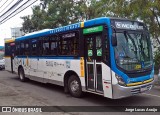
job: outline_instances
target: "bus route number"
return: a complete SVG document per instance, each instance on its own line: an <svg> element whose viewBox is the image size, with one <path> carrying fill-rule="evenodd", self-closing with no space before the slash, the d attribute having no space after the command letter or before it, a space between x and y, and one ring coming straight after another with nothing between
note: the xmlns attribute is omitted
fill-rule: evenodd
<svg viewBox="0 0 160 115"><path fill-rule="evenodd" d="M135 69L141 69L141 65L137 65L136 64Z"/></svg>

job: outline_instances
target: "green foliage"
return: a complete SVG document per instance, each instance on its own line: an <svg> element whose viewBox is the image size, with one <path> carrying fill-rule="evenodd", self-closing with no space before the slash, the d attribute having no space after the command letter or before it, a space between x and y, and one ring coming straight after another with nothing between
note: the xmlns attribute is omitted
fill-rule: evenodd
<svg viewBox="0 0 160 115"><path fill-rule="evenodd" d="M154 57L155 67L155 73L158 74L158 70L160 69L160 51L158 50L154 53Z"/></svg>
<svg viewBox="0 0 160 115"><path fill-rule="evenodd" d="M147 24L148 27L152 37L156 39L159 43L160 45L160 42L158 38L160 35L160 4L160 0L110 0L108 1L112 1L112 5L111 3L109 10L110 8L110 13L108 13L109 16L113 16L117 17L133 19L134 20L138 20L142 21ZM102 1L104 2L106 0Z"/></svg>
<svg viewBox="0 0 160 115"><path fill-rule="evenodd" d="M23 27L24 32L26 33L43 29L50 28L55 28L61 26L67 25L73 23L98 17L103 16L101 15L105 16L104 9L102 13L102 9L101 7L103 3L101 0L97 1L97 0L57 0L41 0L41 4L32 8L33 13L34 14L30 16L20 17L24 20Z"/></svg>
<svg viewBox="0 0 160 115"><path fill-rule="evenodd" d="M23 21L24 21L23 26L23 27L24 32L30 32L39 30L47 28L55 28L61 26L68 25L68 24L90 19L103 16L119 17L123 18L127 18L135 20L139 20L144 22L146 23L153 38L156 38L160 45L160 42L158 38L160 35L160 0L41 0L41 1L40 5L32 7L33 13L33 15L29 16L22 17Z"/></svg>
<svg viewBox="0 0 160 115"><path fill-rule="evenodd" d="M61 26L67 25L71 23L74 23L80 21L82 14L84 6L83 1L81 0L77 1L73 0L41 0L41 4L32 8L33 14L31 17L26 16L21 18L24 20L23 27L24 32L28 32L35 31L47 28L55 28ZM29 26L27 25L28 23L29 25Z"/></svg>
<svg viewBox="0 0 160 115"><path fill-rule="evenodd" d="M30 17L31 16L25 16L20 18L23 19L24 23L23 21L22 28L22 29L25 33L29 32L27 33L33 32L31 31L35 28L32 26L32 23Z"/></svg>
<svg viewBox="0 0 160 115"><path fill-rule="evenodd" d="M29 16L25 16L20 18L24 20L22 21L24 21L22 25L22 29L25 33L29 33L35 31L41 30L41 29L45 28L44 23L45 23L44 19L45 20L47 16L46 17L46 12L43 10L41 10L40 6L35 6L32 8L33 14L34 15Z"/></svg>

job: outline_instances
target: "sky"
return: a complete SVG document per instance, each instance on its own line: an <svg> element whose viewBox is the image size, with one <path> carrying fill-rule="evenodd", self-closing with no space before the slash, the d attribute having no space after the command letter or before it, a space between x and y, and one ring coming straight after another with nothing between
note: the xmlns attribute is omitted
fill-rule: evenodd
<svg viewBox="0 0 160 115"><path fill-rule="evenodd" d="M35 3L31 6L26 9L15 16L4 23L0 25L0 46L4 46L4 38L11 38L11 28L18 27L22 27L23 20L19 18L27 15L31 15L32 14L32 10L31 7L33 7L35 5L39 4L39 2L37 2ZM0 1L2 2L0 2L0 6L4 5L3 4L3 2L2 1L5 1L5 0ZM3 9L4 8L0 8L0 13ZM10 1L12 0L8 0Z"/></svg>

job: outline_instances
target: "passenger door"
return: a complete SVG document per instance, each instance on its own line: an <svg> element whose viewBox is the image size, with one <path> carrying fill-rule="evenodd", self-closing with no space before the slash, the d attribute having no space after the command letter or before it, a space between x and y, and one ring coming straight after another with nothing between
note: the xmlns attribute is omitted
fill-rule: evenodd
<svg viewBox="0 0 160 115"><path fill-rule="evenodd" d="M87 79L87 89L90 90L98 92L103 92L102 81L102 63L101 63L103 58L102 57L102 34L93 34L95 35L91 34L93 35L86 35L84 39L85 39L85 44L86 42L85 47L86 45L85 49L86 63Z"/></svg>
<svg viewBox="0 0 160 115"><path fill-rule="evenodd" d="M112 73L110 64L109 39L108 32L108 28L104 26L96 26L94 27L83 29L84 41L85 67L85 73L86 87L88 91L97 93L102 94L106 97L112 98L113 97L112 86L112 77L111 73Z"/></svg>

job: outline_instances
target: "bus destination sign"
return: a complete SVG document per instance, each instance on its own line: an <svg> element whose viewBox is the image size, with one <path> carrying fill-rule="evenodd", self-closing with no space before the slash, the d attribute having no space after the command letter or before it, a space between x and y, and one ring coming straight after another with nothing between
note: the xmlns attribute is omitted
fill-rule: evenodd
<svg viewBox="0 0 160 115"><path fill-rule="evenodd" d="M143 30L147 28L142 24L144 23L141 23L133 21L124 21L118 20L114 20L113 22L112 20L112 25L113 25L118 29L122 29L135 30Z"/></svg>
<svg viewBox="0 0 160 115"><path fill-rule="evenodd" d="M127 22L129 23L123 22L115 22L116 28L122 29L126 29L137 30L143 30L144 29L143 26L136 24L138 23L132 23L134 24Z"/></svg>
<svg viewBox="0 0 160 115"><path fill-rule="evenodd" d="M63 35L62 34L62 38L68 38L75 37L77 35L74 33L68 33Z"/></svg>
<svg viewBox="0 0 160 115"><path fill-rule="evenodd" d="M87 34L92 33L99 32L103 31L103 26L97 26L95 27L94 27L83 29L83 34Z"/></svg>

